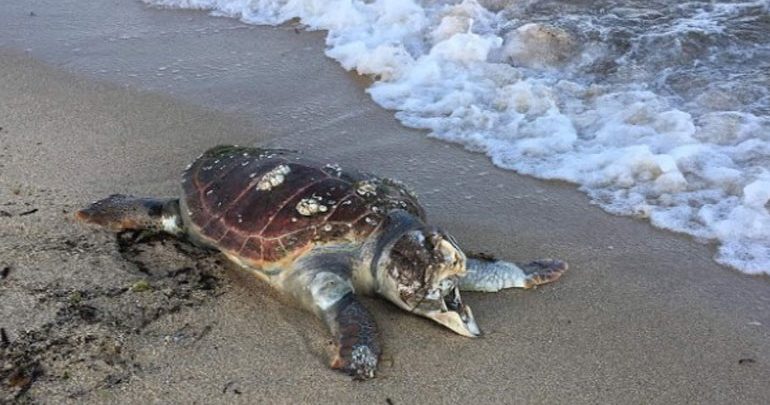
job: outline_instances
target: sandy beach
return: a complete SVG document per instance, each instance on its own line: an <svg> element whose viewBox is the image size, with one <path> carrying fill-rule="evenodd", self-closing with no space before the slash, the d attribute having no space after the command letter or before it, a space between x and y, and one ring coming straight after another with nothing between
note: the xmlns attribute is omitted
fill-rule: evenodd
<svg viewBox="0 0 770 405"><path fill-rule="evenodd" d="M573 185L532 179L494 167L487 158L404 127L365 94L367 79L350 74L323 55L323 33L296 31L294 26L256 27L195 12L151 9L132 1L79 9L76 2L38 2L0 6L0 351L0 402L41 403L578 403L766 403L770 395L770 278L744 275L713 262L713 247L655 228L640 220L611 216L592 205ZM72 212L93 200L114 192L156 196L178 196L181 169L203 150L220 143L290 147L404 181L417 191L432 221L452 233L467 250L488 252L511 261L553 256L570 262L570 271L557 283L530 291L511 290L495 294L464 294L486 336L467 339L379 300L365 300L380 326L384 352L377 379L360 383L327 368L328 337L321 323L223 260L167 239L135 243L75 223ZM175 62L183 73L171 80L168 73Z"/></svg>

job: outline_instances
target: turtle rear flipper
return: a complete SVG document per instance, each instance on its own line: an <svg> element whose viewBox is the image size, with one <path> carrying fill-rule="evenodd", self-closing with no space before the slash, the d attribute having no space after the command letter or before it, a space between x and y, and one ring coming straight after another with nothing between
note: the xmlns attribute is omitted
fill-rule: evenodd
<svg viewBox="0 0 770 405"><path fill-rule="evenodd" d="M568 269L567 263L559 260L549 259L541 259L526 263L514 263L498 260L467 258L467 275L460 280L460 290L494 292L508 288L530 288L555 281Z"/></svg>
<svg viewBox="0 0 770 405"><path fill-rule="evenodd" d="M84 222L99 225L113 231L136 230L161 231L172 233L177 233L181 231L181 225L178 213L179 209L178 199L143 198L120 194L114 194L95 202L74 214L77 219Z"/></svg>

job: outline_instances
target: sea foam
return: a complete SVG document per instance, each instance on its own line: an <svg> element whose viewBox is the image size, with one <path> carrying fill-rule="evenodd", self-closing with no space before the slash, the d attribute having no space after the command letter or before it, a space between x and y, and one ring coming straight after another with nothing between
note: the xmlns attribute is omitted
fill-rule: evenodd
<svg viewBox="0 0 770 405"><path fill-rule="evenodd" d="M486 153L497 166L545 179L557 179L576 183L595 202L611 213L649 218L653 225L720 244L715 260L750 274L770 273L770 120L763 114L731 109L730 93L711 88L688 100L662 95L639 81L632 64L622 60L637 50L633 49L613 62L621 73L613 80L582 74L608 54L601 41L585 41L567 30L544 22L516 21L512 11L491 12L474 0L454 1L380 0L145 0L156 5L211 10L214 14L233 17L252 24L279 24L298 17L309 29L328 30L326 54L346 68L377 79L368 91L374 101L386 108L396 110L396 117L406 126L430 130L430 136L462 144L469 149ZM769 7L762 1L728 5L720 4L669 24L665 30L644 36L641 40L664 55L669 49L655 45L674 34L680 43L695 35L721 34L724 29L713 16L732 12L737 7ZM759 95L760 111L769 109L765 95ZM611 17L622 18L623 9ZM681 51L678 58L689 57Z"/></svg>

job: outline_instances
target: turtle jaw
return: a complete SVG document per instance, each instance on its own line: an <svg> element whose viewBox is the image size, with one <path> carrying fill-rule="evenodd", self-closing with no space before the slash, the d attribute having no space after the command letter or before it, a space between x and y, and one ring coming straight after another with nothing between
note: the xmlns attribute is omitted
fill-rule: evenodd
<svg viewBox="0 0 770 405"><path fill-rule="evenodd" d="M430 318L460 335L473 338L481 336L482 333L474 319L472 312L468 306L465 306L462 312L454 312L456 311L435 313L427 316Z"/></svg>
<svg viewBox="0 0 770 405"><path fill-rule="evenodd" d="M472 312L469 306L463 304L459 293L459 289L456 285L447 295L437 300L424 301L415 308L414 312L433 320L460 335L468 337L480 337L482 333L476 322Z"/></svg>

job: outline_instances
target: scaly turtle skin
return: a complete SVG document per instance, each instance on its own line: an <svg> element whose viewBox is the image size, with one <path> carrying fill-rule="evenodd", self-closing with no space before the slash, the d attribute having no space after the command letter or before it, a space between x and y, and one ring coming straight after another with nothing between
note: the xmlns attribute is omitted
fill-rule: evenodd
<svg viewBox="0 0 770 405"><path fill-rule="evenodd" d="M463 304L459 290L496 291L511 287L528 288L557 280L568 267L565 262L543 258L523 265L479 257L466 257L453 238L438 228L427 225L425 215L415 196L398 182L355 171L343 170L338 165L320 163L288 150L219 146L204 153L184 171L182 185L183 193L180 199L141 198L116 194L94 203L75 214L78 219L117 231L128 229L163 232L186 238L197 244L219 250L232 261L293 298L324 321L336 339L337 352L330 364L360 379L373 377L381 351L377 339L376 324L355 294L380 295L405 310L431 319L464 336L475 337L481 333L468 306Z"/></svg>

